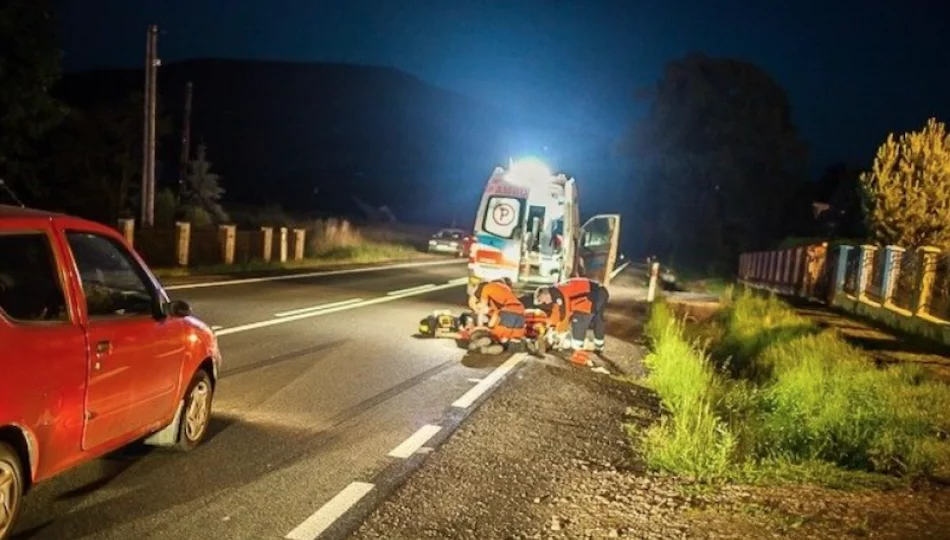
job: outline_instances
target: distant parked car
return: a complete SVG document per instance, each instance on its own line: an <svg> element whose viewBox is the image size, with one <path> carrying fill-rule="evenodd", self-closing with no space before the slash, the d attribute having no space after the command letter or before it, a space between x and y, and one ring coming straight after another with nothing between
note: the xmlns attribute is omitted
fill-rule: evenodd
<svg viewBox="0 0 950 540"><path fill-rule="evenodd" d="M192 316L187 302L170 301L157 279L116 231L103 225L63 215L0 205L0 472L0 540L10 537L27 487L142 438L151 444L189 450L201 443L208 431L213 395L221 360L216 339L209 327Z"/></svg>
<svg viewBox="0 0 950 540"><path fill-rule="evenodd" d="M460 257L468 256L468 251L472 242L471 237L462 230L458 229L443 229L434 234L428 241L428 252L450 254Z"/></svg>
<svg viewBox="0 0 950 540"><path fill-rule="evenodd" d="M670 268L666 267L661 267L659 278L661 282L661 286L666 290L675 290L678 288L677 279L675 274Z"/></svg>

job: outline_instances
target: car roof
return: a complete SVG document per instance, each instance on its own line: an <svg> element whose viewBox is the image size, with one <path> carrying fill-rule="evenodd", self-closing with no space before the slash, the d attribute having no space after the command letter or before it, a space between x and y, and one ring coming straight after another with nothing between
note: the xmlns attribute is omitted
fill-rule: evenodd
<svg viewBox="0 0 950 540"><path fill-rule="evenodd" d="M107 231L114 233L115 229L94 221L66 214L45 210L0 204L0 222L5 221L10 221L15 222L19 220L31 221L40 220L46 220L58 222L68 227L73 227L97 232Z"/></svg>
<svg viewBox="0 0 950 540"><path fill-rule="evenodd" d="M0 219L13 218L45 218L70 217L63 214L44 210L8 205L0 204Z"/></svg>

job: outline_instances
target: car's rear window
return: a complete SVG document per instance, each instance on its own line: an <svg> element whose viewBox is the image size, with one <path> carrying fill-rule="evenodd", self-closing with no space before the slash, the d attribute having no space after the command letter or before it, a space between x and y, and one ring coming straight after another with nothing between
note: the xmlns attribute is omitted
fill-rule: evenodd
<svg viewBox="0 0 950 540"><path fill-rule="evenodd" d="M43 232L10 233L0 234L0 305L0 309L6 317L19 322L37 322L64 321L68 320L68 313L49 237Z"/></svg>

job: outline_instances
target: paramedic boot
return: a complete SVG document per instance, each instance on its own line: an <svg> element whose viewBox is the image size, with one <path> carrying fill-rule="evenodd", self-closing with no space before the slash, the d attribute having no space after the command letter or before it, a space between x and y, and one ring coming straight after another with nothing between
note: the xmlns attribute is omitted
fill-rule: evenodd
<svg viewBox="0 0 950 540"><path fill-rule="evenodd" d="M605 340L601 339L596 339L595 337L594 342L593 341L596 354L601 355L604 353L605 347Z"/></svg>
<svg viewBox="0 0 950 540"><path fill-rule="evenodd" d="M468 348L471 351L478 351L491 345L494 341L490 333L486 330L482 329L478 329L471 333Z"/></svg>

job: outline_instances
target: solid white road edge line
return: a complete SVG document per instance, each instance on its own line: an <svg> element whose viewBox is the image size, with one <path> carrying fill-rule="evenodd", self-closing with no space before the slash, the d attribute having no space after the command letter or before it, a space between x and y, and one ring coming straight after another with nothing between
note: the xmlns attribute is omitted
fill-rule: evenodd
<svg viewBox="0 0 950 540"><path fill-rule="evenodd" d="M461 264L461 261L452 260L443 261L408 263L339 270L328 270L305 273L253 278L247 278L219 281L204 282L196 283L165 286L164 290L177 290L203 288L232 285L307 278L323 276L341 275L376 272L395 269L445 265L454 264Z"/></svg>
<svg viewBox="0 0 950 540"><path fill-rule="evenodd" d="M284 538L291 540L315 540L348 510L373 489L373 484L362 482L353 482L345 488L299 525Z"/></svg>
<svg viewBox="0 0 950 540"><path fill-rule="evenodd" d="M217 337L271 326L324 315L398 300L404 298L456 287L459 284L445 284L436 286L423 290L396 295L379 297L357 303L348 304L318 311L314 311L256 322L224 329L216 333Z"/></svg>
<svg viewBox="0 0 950 540"><path fill-rule="evenodd" d="M335 307L365 301L361 297L348 300L330 303L303 308L276 313L273 315L276 317L283 317L325 309L327 309Z"/></svg>
<svg viewBox="0 0 950 540"><path fill-rule="evenodd" d="M624 263L620 266L615 269L611 274L611 278L614 278L622 272L625 268L631 264L631 261L628 260L628 261Z"/></svg>
<svg viewBox="0 0 950 540"><path fill-rule="evenodd" d="M422 427L392 450L387 456L397 458L408 459L430 439L442 429L441 426L428 424Z"/></svg>
<svg viewBox="0 0 950 540"><path fill-rule="evenodd" d="M391 296L403 294L413 292L422 291L430 289L437 285L429 283L424 285L402 289L388 292L387 295Z"/></svg>
<svg viewBox="0 0 950 540"><path fill-rule="evenodd" d="M487 391L497 382L503 378L519 363L527 356L523 352L515 355L494 370L458 399L451 406L458 408L468 408L483 394Z"/></svg>

